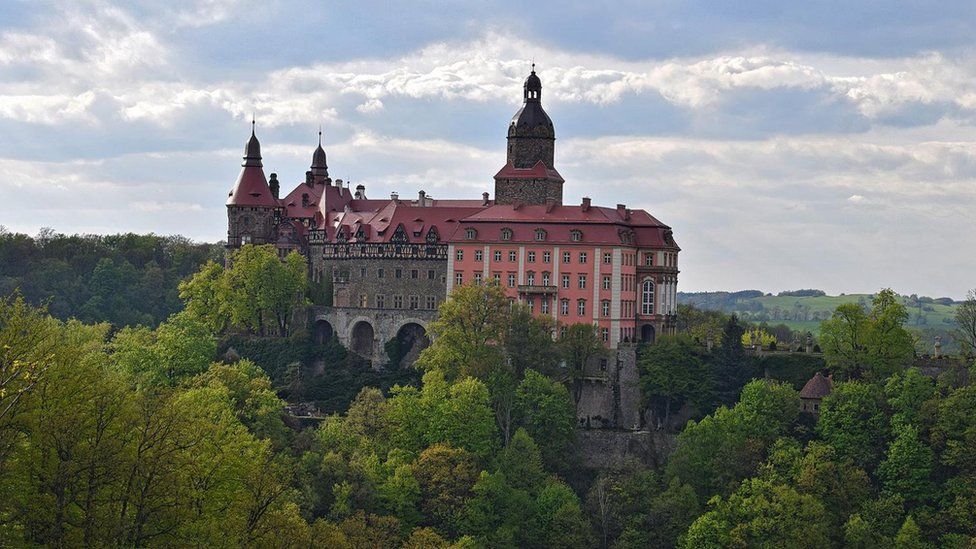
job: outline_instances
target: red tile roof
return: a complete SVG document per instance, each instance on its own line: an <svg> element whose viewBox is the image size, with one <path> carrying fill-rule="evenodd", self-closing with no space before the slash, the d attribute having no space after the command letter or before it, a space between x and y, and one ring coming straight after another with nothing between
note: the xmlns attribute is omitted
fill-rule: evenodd
<svg viewBox="0 0 976 549"><path fill-rule="evenodd" d="M246 206L260 206L275 207L277 202L272 195L262 168L258 166L244 166L234 186L228 194L227 205Z"/></svg>

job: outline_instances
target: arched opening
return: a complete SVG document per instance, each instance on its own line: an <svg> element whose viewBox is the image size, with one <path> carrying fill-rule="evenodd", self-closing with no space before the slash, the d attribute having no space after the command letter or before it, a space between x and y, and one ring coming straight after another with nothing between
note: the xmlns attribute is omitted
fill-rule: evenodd
<svg viewBox="0 0 976 549"><path fill-rule="evenodd" d="M655 339L655 330L653 326L649 324L644 324L641 329L641 341L644 343L653 343Z"/></svg>
<svg viewBox="0 0 976 549"><path fill-rule="evenodd" d="M430 345L430 341L423 326L419 324L410 322L404 325L399 329L396 335L398 349L400 357L399 364L405 366L412 364L423 350Z"/></svg>
<svg viewBox="0 0 976 549"><path fill-rule="evenodd" d="M351 347L352 351L364 357L370 358L373 354L375 334L373 326L368 321L359 321L354 325L351 335Z"/></svg>
<svg viewBox="0 0 976 549"><path fill-rule="evenodd" d="M323 319L320 319L315 322L314 329L314 340L316 344L321 345L325 344L330 341L334 333L334 330L331 324L327 321Z"/></svg>

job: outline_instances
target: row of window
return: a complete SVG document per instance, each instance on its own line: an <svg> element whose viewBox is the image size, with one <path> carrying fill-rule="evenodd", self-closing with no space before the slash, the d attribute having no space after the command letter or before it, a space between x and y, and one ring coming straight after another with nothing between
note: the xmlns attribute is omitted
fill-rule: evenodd
<svg viewBox="0 0 976 549"><path fill-rule="evenodd" d="M392 271L393 278L398 279L404 278L404 269L400 268L394 268ZM410 279L419 279L421 274L420 269L410 269L408 274ZM376 277L381 279L386 278L388 273L385 268L376 268ZM434 280L438 277L435 269L428 269L426 272L426 279L430 280ZM367 267L360 267L359 272L361 278L367 278L369 275L369 271Z"/></svg>
<svg viewBox="0 0 976 549"><path fill-rule="evenodd" d="M546 230L540 228L535 230L534 237L536 241L546 241L548 238L548 234ZM500 239L504 241L508 241L512 239L513 235L513 231L507 227L500 230ZM579 242L583 240L583 232L575 229L570 231L570 239L574 242ZM469 240L475 240L478 236L478 231L473 228L467 228L465 232L465 238Z"/></svg>
<svg viewBox="0 0 976 549"><path fill-rule="evenodd" d="M385 294L376 294L374 297L374 304L376 308L384 309L389 307L396 309L404 309L404 295L391 295L392 299L389 303ZM421 296L415 295L409 295L407 298L408 309L421 309ZM423 302L425 309L432 310L437 308L437 300L435 296L427 295ZM369 308L369 295L363 292L359 297L359 307L364 308Z"/></svg>
<svg viewBox="0 0 976 549"><path fill-rule="evenodd" d="M525 260L529 263L535 263L538 256L536 251L527 251ZM552 263L552 253L549 251L542 251L541 256L542 263ZM492 255L493 262L501 262L504 256L502 250L495 250ZM568 251L562 252L562 263L567 264L571 263L572 259L572 253ZM578 261L583 264L587 263L589 257L587 251L578 252ZM484 261L484 254L483 250L474 250L474 261L479 262ZM507 256L509 262L517 262L517 252L513 250L509 250ZM455 259L458 261L464 261L464 249L459 249L455 251ZM612 264L612 254L608 252L603 254L603 260L604 264Z"/></svg>
<svg viewBox="0 0 976 549"><path fill-rule="evenodd" d="M550 271L543 272L537 279L537 274L533 271L526 271L525 285L532 286L538 285L545 286L552 286L553 282ZM588 274L577 274L576 279L577 289L586 289L588 285ZM573 274L562 274L560 282L562 288L567 289L571 288ZM507 272L507 278L506 279L507 287L512 288L516 287L517 275L513 272ZM612 280L610 275L604 275L602 278L602 290L610 290L612 287ZM471 281L476 284L480 284L484 282L483 272L475 271L472 276ZM465 284L465 279L463 271L455 271L455 281L458 286ZM492 272L492 279L495 283L501 284L501 272Z"/></svg>

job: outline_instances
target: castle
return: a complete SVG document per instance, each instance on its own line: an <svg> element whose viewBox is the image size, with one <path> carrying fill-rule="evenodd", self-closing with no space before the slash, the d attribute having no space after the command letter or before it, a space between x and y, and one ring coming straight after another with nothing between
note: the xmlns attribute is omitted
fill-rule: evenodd
<svg viewBox="0 0 976 549"><path fill-rule="evenodd" d="M494 175L494 199L486 192L478 199L437 199L420 190L415 197L368 198L363 184L352 189L340 179L331 179L320 137L304 182L282 197L276 174L265 177L258 140L253 130L245 148L242 170L227 199L229 250L247 243L275 245L283 255L294 249L308 257L311 281L332 277L332 306L312 308L310 321L318 338L337 337L348 348L380 365L385 358L384 343L396 337L416 352L427 343L425 328L436 316L437 307L457 285L497 282L513 301L523 303L538 315L549 315L561 325L592 323L610 350L638 341L648 342L674 330L679 250L670 228L643 210L593 205L588 197L574 204L563 204L563 179L555 167L555 126L542 105L542 84L534 68L523 84L524 103L508 125L506 164Z"/></svg>

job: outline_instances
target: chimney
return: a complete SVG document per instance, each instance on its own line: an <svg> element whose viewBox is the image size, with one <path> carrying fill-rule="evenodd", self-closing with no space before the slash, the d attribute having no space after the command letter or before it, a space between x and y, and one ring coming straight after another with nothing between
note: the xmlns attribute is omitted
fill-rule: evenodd
<svg viewBox="0 0 976 549"><path fill-rule="evenodd" d="M488 206L489 204L489 193L487 192L483 192L482 195L482 206Z"/></svg>
<svg viewBox="0 0 976 549"><path fill-rule="evenodd" d="M581 208L583 212L587 212L590 210L591 206L591 198L589 197L583 197L582 199L582 203Z"/></svg>
<svg viewBox="0 0 976 549"><path fill-rule="evenodd" d="M271 173L270 176L269 185L273 198L278 199L280 198L279 194L280 190L280 186L277 177L277 173Z"/></svg>
<svg viewBox="0 0 976 549"><path fill-rule="evenodd" d="M343 186L343 180L341 179L336 179L336 186L341 189Z"/></svg>
<svg viewBox="0 0 976 549"><path fill-rule="evenodd" d="M396 191L392 191L390 196L391 200L395 202L398 201L399 197L398 193Z"/></svg>
<svg viewBox="0 0 976 549"><path fill-rule="evenodd" d="M418 193L418 207L426 207L426 194L424 190L420 190Z"/></svg>
<svg viewBox="0 0 976 549"><path fill-rule="evenodd" d="M630 220L630 214L626 207L626 205L622 204L617 204L616 208L619 216L625 220Z"/></svg>
<svg viewBox="0 0 976 549"><path fill-rule="evenodd" d="M365 186L362 184L360 184L356 186L356 192L357 198L363 199L367 198L365 194Z"/></svg>

